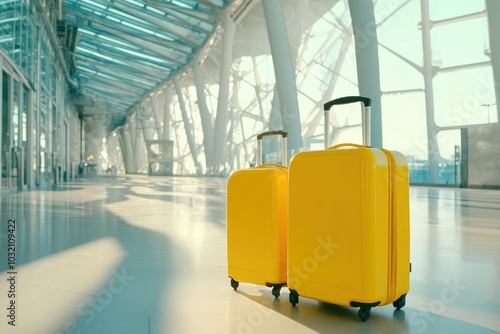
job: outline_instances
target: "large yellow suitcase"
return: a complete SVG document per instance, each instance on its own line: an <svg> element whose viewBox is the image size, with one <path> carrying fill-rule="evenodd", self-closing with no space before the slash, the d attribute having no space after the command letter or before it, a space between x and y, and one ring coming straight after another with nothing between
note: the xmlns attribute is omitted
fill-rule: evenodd
<svg viewBox="0 0 500 334"><path fill-rule="evenodd" d="M287 146L287 133L282 131L270 131L257 135L257 164L256 168L241 169L231 174L227 184L227 253L228 275L231 279L231 286L236 290L241 282L252 283L272 287L272 294L278 299L282 286L286 285L287 271L287 237L288 215L288 189ZM282 135L282 165L272 164L262 164L262 138L273 135Z"/></svg>
<svg viewBox="0 0 500 334"><path fill-rule="evenodd" d="M404 306L409 287L410 260L409 221L409 194L408 169L405 157L401 153L349 144L347 148L335 147L318 151L300 152L291 160L289 173L290 211L289 215L288 282L290 293L290 302L295 306L301 296L345 306L360 307L358 314L362 321L369 319L371 307L392 303L398 309ZM365 115L362 119L364 142L368 141L370 100L362 97L345 97L325 104L325 117L332 105L361 101L365 104ZM329 135L325 130L325 142L327 147Z"/></svg>

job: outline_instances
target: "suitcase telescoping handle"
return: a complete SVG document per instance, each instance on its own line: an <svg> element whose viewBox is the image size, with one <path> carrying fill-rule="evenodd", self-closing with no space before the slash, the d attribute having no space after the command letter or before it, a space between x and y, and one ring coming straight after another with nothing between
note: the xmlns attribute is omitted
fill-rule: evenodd
<svg viewBox="0 0 500 334"><path fill-rule="evenodd" d="M371 99L366 97L358 96L348 96L332 100L324 104L324 116L325 118L324 123L325 149L330 147L330 109L335 105L340 105L354 103L359 102L363 103L364 107L362 114L362 119L361 124L363 136L363 145L370 146L370 133L371 121L370 117L371 103Z"/></svg>
<svg viewBox="0 0 500 334"><path fill-rule="evenodd" d="M263 156L262 147L262 139L267 136L279 135L282 136L282 165L286 167L287 165L287 139L288 133L281 130L277 130L273 131L269 131L261 133L257 135L257 166L263 165L262 164L262 154Z"/></svg>

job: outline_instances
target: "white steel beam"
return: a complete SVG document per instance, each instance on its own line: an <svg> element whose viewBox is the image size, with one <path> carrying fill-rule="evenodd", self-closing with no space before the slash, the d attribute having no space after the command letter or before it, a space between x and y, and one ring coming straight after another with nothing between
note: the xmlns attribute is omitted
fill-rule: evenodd
<svg viewBox="0 0 500 334"><path fill-rule="evenodd" d="M222 55L220 65L219 88L217 111L214 130L214 173L224 172L223 171L226 160L227 134L227 129L229 114L229 98L230 78L232 66L232 55L235 30L235 24L229 14L225 12L223 19L223 38Z"/></svg>

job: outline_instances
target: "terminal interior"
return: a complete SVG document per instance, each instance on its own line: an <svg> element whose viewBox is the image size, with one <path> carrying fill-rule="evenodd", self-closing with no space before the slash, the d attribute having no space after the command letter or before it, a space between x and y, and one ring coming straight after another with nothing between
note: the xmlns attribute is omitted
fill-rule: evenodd
<svg viewBox="0 0 500 334"><path fill-rule="evenodd" d="M491 0L469 2L418 0L113 0L0 0L0 142L2 171L0 181L0 333L88 333L93 334L238 333L500 333L500 109L496 103L500 98L500 2ZM301 297L297 306L291 306L287 286L276 299L269 287L242 282L236 291L231 287L227 265L227 180L235 171L258 167L256 135L269 130L287 131L287 159L283 160L280 139L267 137L262 145L262 162L288 165L300 151L324 150L325 133L331 145L347 142L363 144L364 127L369 129L368 144L403 153L408 166L410 199L410 288L404 309L395 310L392 304L373 308L369 320L360 322L357 309ZM325 122L323 104L342 96L365 96L371 99L370 123L366 125L359 104L334 107Z"/></svg>

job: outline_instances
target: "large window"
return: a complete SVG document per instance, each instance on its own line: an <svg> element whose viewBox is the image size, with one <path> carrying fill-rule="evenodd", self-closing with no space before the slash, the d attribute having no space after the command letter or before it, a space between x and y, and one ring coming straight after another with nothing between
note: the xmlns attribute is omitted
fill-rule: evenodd
<svg viewBox="0 0 500 334"><path fill-rule="evenodd" d="M492 72L488 51L488 35L484 1L457 5L452 1L429 1L430 19L434 21L429 33L431 41L431 77L432 87L425 88L423 33L422 2L418 0L378 0L375 6L379 51L380 71L382 106L383 143L385 147L400 151L408 158L411 182L420 183L456 184L462 182L456 175L459 170L461 145L459 128L480 124L497 122ZM359 94L355 52L350 14L345 2L333 2L330 11L310 6L306 15L300 18L288 2L282 2L287 20L292 52L296 61L296 82L304 150L323 148L323 120L321 108L324 102L337 97ZM240 43L235 46L230 89L230 115L228 123L227 172L255 164L255 135L262 130L275 129L279 104L277 100L273 64L266 34L260 29L252 29L252 22L263 20L261 7L257 6L240 22L241 30L252 30L255 34L236 35L236 40L247 38L248 49ZM175 163L174 173L196 173L178 101L174 96L170 104L173 134ZM198 161L205 167L203 132L200 125L199 110L193 76L187 71L183 93L198 152ZM340 110L332 119L333 142L348 141L360 141L360 116L357 109ZM213 122L216 116L217 88L216 72L222 65L216 62L221 57L222 43L218 43L202 66L210 116ZM294 33L298 25L303 27L301 38L294 41ZM153 116L153 108L146 106L145 110ZM280 149L277 145L270 145L271 151ZM428 109L430 99L432 107Z"/></svg>

